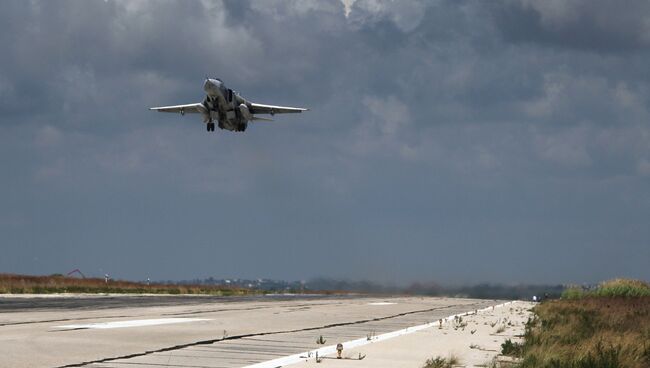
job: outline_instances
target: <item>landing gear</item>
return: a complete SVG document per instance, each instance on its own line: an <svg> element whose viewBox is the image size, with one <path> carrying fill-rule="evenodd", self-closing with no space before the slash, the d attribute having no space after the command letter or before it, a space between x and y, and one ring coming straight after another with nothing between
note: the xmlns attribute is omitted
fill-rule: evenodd
<svg viewBox="0 0 650 368"><path fill-rule="evenodd" d="M215 124L213 122L209 122L206 124L206 128L208 132L212 131L212 133L215 129Z"/></svg>

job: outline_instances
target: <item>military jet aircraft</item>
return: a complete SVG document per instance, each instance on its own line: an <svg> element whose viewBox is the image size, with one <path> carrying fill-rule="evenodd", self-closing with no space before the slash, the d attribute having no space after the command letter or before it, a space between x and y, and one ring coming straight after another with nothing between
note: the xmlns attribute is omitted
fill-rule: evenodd
<svg viewBox="0 0 650 368"><path fill-rule="evenodd" d="M198 113L202 115L207 131L215 131L215 120L219 129L225 129L231 131L242 132L246 130L248 122L257 120L272 121L271 119L255 116L259 114L270 114L271 116L282 113L298 113L309 110L305 108L288 107L269 105L254 103L247 100L236 92L228 88L224 85L223 81L217 78L206 78L203 86L206 96L202 103L157 107L150 108L150 110L179 113L183 115L186 113Z"/></svg>

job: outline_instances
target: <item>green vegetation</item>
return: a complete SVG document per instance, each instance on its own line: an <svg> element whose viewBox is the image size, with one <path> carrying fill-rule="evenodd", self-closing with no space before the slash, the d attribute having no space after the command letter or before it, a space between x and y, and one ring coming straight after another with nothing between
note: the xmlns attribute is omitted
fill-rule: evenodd
<svg viewBox="0 0 650 368"><path fill-rule="evenodd" d="M596 290L586 291L574 289L567 290L563 295L563 299L544 302L534 307L535 316L526 324L525 343L520 346L507 340L502 346L503 354L521 357L520 368L646 368L650 367L650 299L648 282L618 279L602 283Z"/></svg>
<svg viewBox="0 0 650 368"><path fill-rule="evenodd" d="M197 285L178 285L154 283L150 284L129 281L113 280L106 281L100 278L87 278L83 279L68 277L62 275L38 276L7 274L0 274L0 294L40 294L63 293L96 293L171 294L188 294L225 296L253 294L260 293L259 291L219 285L215 286Z"/></svg>
<svg viewBox="0 0 650 368"><path fill-rule="evenodd" d="M587 292L578 287L573 286L566 289L562 292L561 297L563 299L578 299L583 297L586 296Z"/></svg>
<svg viewBox="0 0 650 368"><path fill-rule="evenodd" d="M587 297L635 297L650 296L650 284L644 281L624 279L615 279L601 283L595 290L583 290L578 287L570 287L563 291L562 295L562 299L577 299Z"/></svg>
<svg viewBox="0 0 650 368"><path fill-rule="evenodd" d="M456 356L452 355L447 358L443 358L439 356L435 358L431 358L427 359L423 368L451 368L454 366L459 364L459 360Z"/></svg>
<svg viewBox="0 0 650 368"><path fill-rule="evenodd" d="M523 349L523 344L519 343L514 343L510 340L512 339L507 339L501 346L502 350L500 354L510 356L519 357L522 355Z"/></svg>

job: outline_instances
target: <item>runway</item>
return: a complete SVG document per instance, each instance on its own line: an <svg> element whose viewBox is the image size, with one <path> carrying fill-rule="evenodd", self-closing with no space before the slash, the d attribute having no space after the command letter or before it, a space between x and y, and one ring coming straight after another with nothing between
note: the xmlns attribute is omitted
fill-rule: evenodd
<svg viewBox="0 0 650 368"><path fill-rule="evenodd" d="M321 335L326 345L372 337L436 321L451 315L472 311L498 304L503 301L420 297L300 296L266 296L223 298L179 296L110 296L85 298L0 298L0 367L186 367L209 368L244 367L320 348L317 341Z"/></svg>

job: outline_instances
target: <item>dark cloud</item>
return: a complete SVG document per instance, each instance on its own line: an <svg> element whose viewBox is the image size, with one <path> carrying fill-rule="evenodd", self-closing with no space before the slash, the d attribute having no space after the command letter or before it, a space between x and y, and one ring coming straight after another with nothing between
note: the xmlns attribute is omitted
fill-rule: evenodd
<svg viewBox="0 0 650 368"><path fill-rule="evenodd" d="M539 1L515 0L511 1L489 3L494 9L493 14L498 28L505 40L515 42L527 42L564 48L609 53L636 51L650 46L650 27L647 21L647 15L650 11L650 5L646 0L630 1L623 4L609 0L595 1L580 0L572 1Z"/></svg>
<svg viewBox="0 0 650 368"><path fill-rule="evenodd" d="M1 272L60 272L78 267L88 274L109 272L119 277L168 279L206 276L302 278L323 275L407 282L419 278L446 282L518 280L539 282L592 281L620 275L647 278L650 156L648 52L641 3L618 10L609 3L507 2L277 1L154 2L3 2L0 6L0 171L0 228L5 256L0 258ZM148 106L200 101L201 82L205 75L215 75L254 101L311 107L307 114L278 117L274 123L253 125L245 134L206 134L198 119L150 112Z"/></svg>

